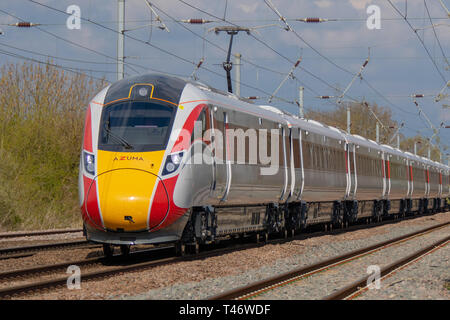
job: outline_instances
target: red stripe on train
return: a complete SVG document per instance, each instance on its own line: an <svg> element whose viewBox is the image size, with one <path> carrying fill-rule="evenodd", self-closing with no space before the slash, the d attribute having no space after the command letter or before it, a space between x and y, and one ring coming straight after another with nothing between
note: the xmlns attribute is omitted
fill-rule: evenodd
<svg viewBox="0 0 450 320"><path fill-rule="evenodd" d="M96 182L84 176L83 175L84 189L84 202L82 208L82 216L85 222L89 223L89 224L97 229L102 230L103 226L100 214L98 203L96 187Z"/></svg>
<svg viewBox="0 0 450 320"><path fill-rule="evenodd" d="M181 208L175 205L173 199L174 191L177 180L179 176L177 176L166 179L161 183L159 183L155 194L151 210L150 217L150 228L154 231L164 228L170 225L187 212L189 208ZM169 198L168 201L158 201L158 199L167 199L166 195L166 191ZM161 212L167 212L167 208L169 211L164 219ZM158 216L155 216L155 212L159 212ZM162 224L158 226L159 222Z"/></svg>
<svg viewBox="0 0 450 320"><path fill-rule="evenodd" d="M88 106L85 120L84 137L83 146L85 150L92 153L93 152L92 143L92 133L91 114L91 109L89 104Z"/></svg>
<svg viewBox="0 0 450 320"><path fill-rule="evenodd" d="M188 117L172 149L171 153L172 153L188 149L191 143L191 136L193 132L195 122L198 118L202 110L208 106L205 104L198 104L194 109Z"/></svg>

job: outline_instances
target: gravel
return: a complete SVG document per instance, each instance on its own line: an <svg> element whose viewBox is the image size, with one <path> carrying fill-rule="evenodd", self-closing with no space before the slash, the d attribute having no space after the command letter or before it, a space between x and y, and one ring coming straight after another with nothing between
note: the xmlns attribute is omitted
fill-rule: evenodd
<svg viewBox="0 0 450 320"><path fill-rule="evenodd" d="M359 300L383 300L390 299L403 300L418 299L423 300L427 299L444 300L450 300L450 244L426 256L414 263L380 280L380 289L368 290L355 298Z"/></svg>
<svg viewBox="0 0 450 320"><path fill-rule="evenodd" d="M239 251L205 259L192 261L186 261L170 265L161 266L141 271L131 272L105 279L81 282L81 290L57 289L47 293L39 293L22 297L22 299L204 299L231 289L303 266L307 265L360 248L402 235L450 220L450 213L441 213L431 216L427 216L372 228L347 232L339 235L327 235L300 240L294 240L285 244L267 245L263 247ZM432 293L432 299L441 297ZM305 292L314 289L308 288Z"/></svg>
<svg viewBox="0 0 450 320"><path fill-rule="evenodd" d="M320 299L329 295L335 291L348 285L354 281L366 276L369 266L373 267L377 267L381 269L394 262L415 252L420 249L430 245L450 234L450 226L446 228L427 234L397 245L390 246L374 253L348 262L326 271L324 271L284 286L279 287L259 295L256 299L286 300L293 299Z"/></svg>

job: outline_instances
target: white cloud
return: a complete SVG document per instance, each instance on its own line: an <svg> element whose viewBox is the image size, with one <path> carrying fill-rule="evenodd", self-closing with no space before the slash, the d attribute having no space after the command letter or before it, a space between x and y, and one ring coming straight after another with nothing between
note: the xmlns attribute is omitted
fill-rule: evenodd
<svg viewBox="0 0 450 320"><path fill-rule="evenodd" d="M331 6L333 4L328 0L317 0L319 1L315 1L314 4L321 8L327 8Z"/></svg>
<svg viewBox="0 0 450 320"><path fill-rule="evenodd" d="M238 6L242 11L248 14L249 13L254 13L259 6L259 3L248 4L244 4L240 3Z"/></svg>
<svg viewBox="0 0 450 320"><path fill-rule="evenodd" d="M373 2L373 0L349 0L349 1L353 8L360 10L361 10L367 7L367 5Z"/></svg>

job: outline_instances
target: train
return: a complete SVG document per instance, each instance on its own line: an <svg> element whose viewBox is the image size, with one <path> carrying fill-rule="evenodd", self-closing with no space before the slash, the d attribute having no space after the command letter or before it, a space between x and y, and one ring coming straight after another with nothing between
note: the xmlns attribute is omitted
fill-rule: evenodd
<svg viewBox="0 0 450 320"><path fill-rule="evenodd" d="M132 245L149 245L172 244L183 254L186 249L198 251L199 246L238 236L254 236L259 240L276 233L287 236L314 224L322 224L326 227L344 227L359 221L374 222L390 217L439 212L449 209L450 185L450 167L442 164L309 119L300 118L272 106L256 104L251 100L218 90L201 82L164 75L151 73L119 80L100 91L87 105L79 170L79 199L84 233L88 241L103 244L104 255L111 256L117 246L126 255Z"/></svg>

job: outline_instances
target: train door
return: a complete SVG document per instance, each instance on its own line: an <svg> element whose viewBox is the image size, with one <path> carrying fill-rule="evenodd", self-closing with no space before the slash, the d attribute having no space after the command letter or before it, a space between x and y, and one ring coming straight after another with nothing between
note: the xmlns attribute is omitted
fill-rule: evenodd
<svg viewBox="0 0 450 320"><path fill-rule="evenodd" d="M388 199L390 195L391 187L391 176L390 159L391 155L387 153L382 153L384 154L383 159L383 180L384 178L383 185L383 189L384 191L382 196Z"/></svg>
<svg viewBox="0 0 450 320"><path fill-rule="evenodd" d="M211 160L212 180L210 192L211 198L215 199L218 203L222 200L225 194L227 185L227 167L225 149L225 121L224 112L220 112L216 106L213 106L209 111L209 115L211 126Z"/></svg>
<svg viewBox="0 0 450 320"><path fill-rule="evenodd" d="M356 199L357 185L357 180L356 159L356 145L354 144L349 144L348 147L349 150L348 155L348 169L350 181L349 197L352 199Z"/></svg>
<svg viewBox="0 0 450 320"><path fill-rule="evenodd" d="M226 201L231 187L232 173L231 165L232 165L231 153L231 149L229 133L229 116L227 112L223 112L223 123L224 131L223 129L224 145L224 154L225 168L226 174L225 189L222 196L221 201Z"/></svg>
<svg viewBox="0 0 450 320"><path fill-rule="evenodd" d="M392 155L388 154L387 156L386 163L387 181L387 194L388 198L389 198L391 191L391 163L390 158L391 160Z"/></svg>
<svg viewBox="0 0 450 320"><path fill-rule="evenodd" d="M296 184L297 188L297 200L301 200L302 198L305 182L304 160L303 157L303 132L299 127L298 132L298 143L295 143L293 147L294 153L294 164L295 168L299 168L300 170L300 177L298 174L299 180Z"/></svg>
<svg viewBox="0 0 450 320"><path fill-rule="evenodd" d="M406 198L408 199L410 197L411 183L410 175L409 164L409 160L407 159L405 159L406 163L405 165L406 167L405 169L407 181L407 191Z"/></svg>
<svg viewBox="0 0 450 320"><path fill-rule="evenodd" d="M297 129L293 128L288 128L288 135L285 139L287 144L287 156L286 167L288 167L289 182L288 187L288 196L286 199L286 201L293 199L295 193L297 181L296 177L295 162L294 148L295 142L294 144L295 139L294 139Z"/></svg>
<svg viewBox="0 0 450 320"><path fill-rule="evenodd" d="M290 131L283 126L281 126L280 145L281 151L282 153L280 159L280 167L283 171L284 181L282 192L280 196L280 201L287 200L288 195L290 190L289 187L289 175L290 151L289 135Z"/></svg>
<svg viewBox="0 0 450 320"><path fill-rule="evenodd" d="M346 180L346 185L347 185L346 189L346 193L345 197L348 198L350 197L352 185L352 179L350 157L350 149L351 145L347 142L346 141L345 148L345 160Z"/></svg>

